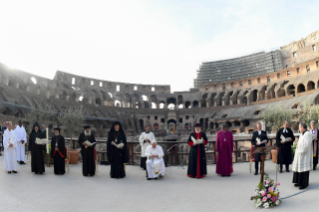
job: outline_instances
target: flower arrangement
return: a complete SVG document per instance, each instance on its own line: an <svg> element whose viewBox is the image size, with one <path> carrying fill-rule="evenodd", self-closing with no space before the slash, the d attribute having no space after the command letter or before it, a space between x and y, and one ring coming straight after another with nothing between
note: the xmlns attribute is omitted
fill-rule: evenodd
<svg viewBox="0 0 319 212"><path fill-rule="evenodd" d="M256 190L255 191L255 196L251 197L251 200L253 200L256 207L259 208L268 208L278 206L282 203L282 201L279 194L279 190L276 188L281 184L279 183L275 183L274 180L270 179L268 175L266 173L264 176L264 181L263 183L259 183Z"/></svg>

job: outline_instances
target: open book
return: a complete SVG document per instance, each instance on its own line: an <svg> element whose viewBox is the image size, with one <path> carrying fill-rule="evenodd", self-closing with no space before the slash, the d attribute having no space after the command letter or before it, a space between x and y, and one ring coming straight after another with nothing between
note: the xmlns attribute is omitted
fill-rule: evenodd
<svg viewBox="0 0 319 212"><path fill-rule="evenodd" d="M191 135L191 139L194 143L194 145L203 143L203 139L196 139L192 136Z"/></svg>
<svg viewBox="0 0 319 212"><path fill-rule="evenodd" d="M35 143L39 145L46 144L48 143L48 139L44 138L45 139L37 138L36 139Z"/></svg>
<svg viewBox="0 0 319 212"><path fill-rule="evenodd" d="M118 148L124 147L124 144L122 143L117 144L114 142L113 141L114 146Z"/></svg>
<svg viewBox="0 0 319 212"><path fill-rule="evenodd" d="M89 146L94 145L96 142L91 143L90 141L86 140L87 141L83 142Z"/></svg>
<svg viewBox="0 0 319 212"><path fill-rule="evenodd" d="M312 134L312 140L316 139L317 138L316 134Z"/></svg>
<svg viewBox="0 0 319 212"><path fill-rule="evenodd" d="M282 134L280 137L281 141L290 142L288 141L292 138L289 137L285 138Z"/></svg>
<svg viewBox="0 0 319 212"><path fill-rule="evenodd" d="M266 140L261 141L260 138L256 138L257 144L257 145L261 145L262 142L266 142Z"/></svg>

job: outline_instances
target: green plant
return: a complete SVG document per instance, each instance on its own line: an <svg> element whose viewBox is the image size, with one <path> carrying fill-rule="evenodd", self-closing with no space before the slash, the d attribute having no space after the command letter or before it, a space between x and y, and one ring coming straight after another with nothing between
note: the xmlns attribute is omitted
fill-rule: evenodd
<svg viewBox="0 0 319 212"><path fill-rule="evenodd" d="M263 112L261 116L262 120L267 124L265 125L272 127L277 131L282 126L284 121L288 121L288 123L292 123L293 112L284 108L278 106L276 107L269 107Z"/></svg>

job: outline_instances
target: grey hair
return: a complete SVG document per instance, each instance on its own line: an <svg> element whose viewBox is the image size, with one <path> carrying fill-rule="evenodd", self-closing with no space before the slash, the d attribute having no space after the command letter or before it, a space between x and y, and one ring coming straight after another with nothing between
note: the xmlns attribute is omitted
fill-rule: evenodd
<svg viewBox="0 0 319 212"><path fill-rule="evenodd" d="M43 124L42 123L42 127L45 127L47 125Z"/></svg>
<svg viewBox="0 0 319 212"><path fill-rule="evenodd" d="M262 123L261 122L257 122L257 125L262 125Z"/></svg>
<svg viewBox="0 0 319 212"><path fill-rule="evenodd" d="M284 119L283 124L287 122L288 123L289 123L286 119L285 121Z"/></svg>
<svg viewBox="0 0 319 212"><path fill-rule="evenodd" d="M307 125L304 123L300 123L300 126L304 128L306 131L307 129Z"/></svg>
<svg viewBox="0 0 319 212"><path fill-rule="evenodd" d="M313 120L309 123L312 124L316 124L314 120Z"/></svg>
<svg viewBox="0 0 319 212"><path fill-rule="evenodd" d="M7 121L7 125L11 124L12 126L12 122L11 121Z"/></svg>

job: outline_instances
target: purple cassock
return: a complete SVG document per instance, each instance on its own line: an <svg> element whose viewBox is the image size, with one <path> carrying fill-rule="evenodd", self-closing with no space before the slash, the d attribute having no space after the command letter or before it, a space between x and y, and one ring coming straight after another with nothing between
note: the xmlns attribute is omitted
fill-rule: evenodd
<svg viewBox="0 0 319 212"><path fill-rule="evenodd" d="M233 143L233 136L232 132L227 130L226 132L225 132L221 130L217 133L216 140L216 151L220 153L217 156L216 169L216 173L221 175L226 176L230 175L233 171L232 161Z"/></svg>

